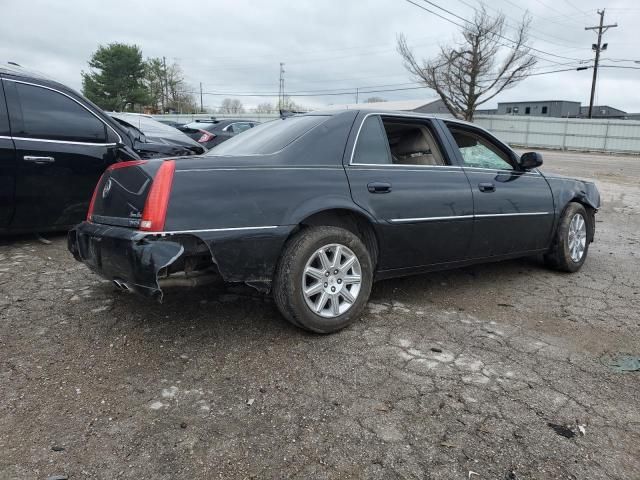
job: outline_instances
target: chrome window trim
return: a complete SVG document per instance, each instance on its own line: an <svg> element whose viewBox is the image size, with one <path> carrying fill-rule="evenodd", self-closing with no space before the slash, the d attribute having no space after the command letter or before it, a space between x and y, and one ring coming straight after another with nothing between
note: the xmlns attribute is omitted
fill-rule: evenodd
<svg viewBox="0 0 640 480"><path fill-rule="evenodd" d="M49 90L60 94L70 99L79 105L88 112L95 117L104 125L108 128L115 133L118 139L119 143L123 143L122 138L118 132L95 113L82 103L76 99L66 93L54 88L47 86L21 80L8 78L5 77L1 80L28 85ZM86 144L90 142L69 142L54 140L45 140L47 141L69 143L75 143ZM116 144L99 143L99 145L114 145ZM21 138L19 137L13 137L16 138Z"/></svg>
<svg viewBox="0 0 640 480"><path fill-rule="evenodd" d="M5 137L10 138L14 140L18 140L36 142L42 142L62 144L82 145L97 146L101 146L105 147L110 146L116 146L118 143L103 143L83 142L60 140L54 140L37 138L17 137Z"/></svg>
<svg viewBox="0 0 640 480"><path fill-rule="evenodd" d="M451 167L454 165L414 165L396 164L392 163L388 164L368 164L354 163L353 161L357 145L362 128L367 118L374 115L401 118L414 118L432 121L435 117L426 116L422 114L401 114L390 112L370 112L365 115L360 124L353 144L349 161L348 166L369 165L381 165L394 168L431 167Z"/></svg>

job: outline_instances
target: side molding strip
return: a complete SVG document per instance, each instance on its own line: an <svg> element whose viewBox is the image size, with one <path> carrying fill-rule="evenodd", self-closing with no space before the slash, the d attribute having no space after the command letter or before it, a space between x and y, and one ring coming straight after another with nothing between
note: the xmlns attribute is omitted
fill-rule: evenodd
<svg viewBox="0 0 640 480"><path fill-rule="evenodd" d="M519 216L528 216L547 215L552 212L525 212L523 213L512 213L490 214L464 215L445 216L435 217L411 218L404 218L390 219L390 223L417 223L433 221L452 220L476 218L508 217Z"/></svg>

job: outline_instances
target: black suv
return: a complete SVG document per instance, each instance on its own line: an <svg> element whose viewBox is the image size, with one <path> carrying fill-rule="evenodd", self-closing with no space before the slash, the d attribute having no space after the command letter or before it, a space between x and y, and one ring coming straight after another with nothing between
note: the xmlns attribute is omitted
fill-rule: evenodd
<svg viewBox="0 0 640 480"><path fill-rule="evenodd" d="M84 219L95 184L108 166L120 161L146 158L189 155L203 153L204 149L195 142L187 145L176 145L171 142L149 141L120 125L90 101L68 87L13 64L1 64L0 69L0 233L64 230Z"/></svg>

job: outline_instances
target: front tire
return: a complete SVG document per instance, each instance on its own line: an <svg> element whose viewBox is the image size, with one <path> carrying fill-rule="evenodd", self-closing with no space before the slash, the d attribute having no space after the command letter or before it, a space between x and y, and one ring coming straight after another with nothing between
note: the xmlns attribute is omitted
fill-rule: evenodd
<svg viewBox="0 0 640 480"><path fill-rule="evenodd" d="M318 333L331 333L346 327L362 313L370 294L373 277L373 269L370 255L361 239L348 230L336 227L323 226L305 228L288 241L284 249L274 277L273 290L275 301L282 314L294 325Z"/></svg>
<svg viewBox="0 0 640 480"><path fill-rule="evenodd" d="M554 240L553 244L549 251L545 256L545 261L549 266L558 270L572 273L578 271L584 263L587 255L589 245L588 222L587 212L583 206L579 203L571 202L565 210L559 223Z"/></svg>

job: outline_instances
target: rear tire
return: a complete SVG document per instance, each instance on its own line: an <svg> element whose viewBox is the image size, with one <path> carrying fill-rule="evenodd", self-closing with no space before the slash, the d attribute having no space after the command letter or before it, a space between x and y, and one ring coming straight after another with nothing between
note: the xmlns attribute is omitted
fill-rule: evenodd
<svg viewBox="0 0 640 480"><path fill-rule="evenodd" d="M571 202L565 209L558 225L552 246L548 252L544 255L545 263L549 266L557 270L573 273L579 270L584 263L587 256L589 244L589 230L587 213L584 207L580 203Z"/></svg>
<svg viewBox="0 0 640 480"><path fill-rule="evenodd" d="M360 316L368 300L372 286L373 270L370 255L361 239L350 231L336 227L323 226L305 228L289 240L285 246L274 277L273 290L274 299L283 316L293 324L304 329L319 333L331 333L344 328Z"/></svg>

